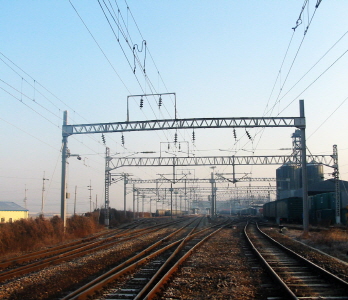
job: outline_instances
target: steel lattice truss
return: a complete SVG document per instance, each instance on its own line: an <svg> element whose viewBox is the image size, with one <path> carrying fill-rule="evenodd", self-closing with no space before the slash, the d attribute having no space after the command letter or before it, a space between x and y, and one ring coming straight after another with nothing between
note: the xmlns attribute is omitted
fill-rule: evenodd
<svg viewBox="0 0 348 300"><path fill-rule="evenodd" d="M166 183L170 182L170 180L162 178L156 179L144 179L146 180L139 179L135 179L129 178L127 182L129 184L139 184L160 183ZM183 178L175 181L178 183L210 183L211 179L205 178L199 179L187 178ZM239 178L235 180L238 182L249 182L254 181L258 182L263 181L276 181L276 178L260 178L242 177L244 178ZM215 178L215 182L218 183L225 183L229 180L228 179L220 178ZM113 176L113 174L110 175Z"/></svg>
<svg viewBox="0 0 348 300"><path fill-rule="evenodd" d="M114 158L110 163L110 170L116 169L121 167L144 166L186 166L227 165L281 165L292 162L293 157L284 155L282 156L219 156L197 157L136 157ZM307 155L307 163L313 163L322 164L329 167L334 167L334 162L331 155Z"/></svg>
<svg viewBox="0 0 348 300"><path fill-rule="evenodd" d="M75 134L104 133L116 132L137 131L162 130L174 129L217 128L236 128L240 127L244 128L265 127L295 127L300 128L305 127L305 118L297 117L271 117L267 118L261 117L242 117L240 118L201 118L179 119L150 120L142 121L115 122L111 123L82 124L68 125L63 125L63 136L67 136Z"/></svg>
<svg viewBox="0 0 348 300"><path fill-rule="evenodd" d="M241 191L259 191L257 190L266 191L270 191L275 190L275 187L263 186L243 186L239 187L221 187L217 188L217 191L232 192L230 193ZM185 191L186 190L186 193L193 192L211 192L211 188L209 187L188 187L185 189L184 187L181 187L177 188L173 188L174 193L176 192L180 192L184 193ZM140 193L147 192L154 192L152 193L158 192L169 191L169 188L137 188L137 189Z"/></svg>

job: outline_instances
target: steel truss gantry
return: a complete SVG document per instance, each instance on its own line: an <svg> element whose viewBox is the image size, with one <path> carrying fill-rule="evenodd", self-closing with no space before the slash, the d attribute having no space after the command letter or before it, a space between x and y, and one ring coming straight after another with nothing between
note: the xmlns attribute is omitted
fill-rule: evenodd
<svg viewBox="0 0 348 300"><path fill-rule="evenodd" d="M230 192L232 193L238 191L272 191L272 189L275 193L276 188L274 185L273 187L267 186L241 186L239 187L220 187L216 189L219 191L226 192ZM174 190L173 191L183 192L188 191L186 192L195 191L202 192L211 191L211 187L198 187L200 188L194 187L176 187L172 189ZM143 192L151 192L153 193L167 191L170 189L168 188L137 188L138 191L142 193Z"/></svg>
<svg viewBox="0 0 348 300"><path fill-rule="evenodd" d="M305 127L305 117L259 117L251 118L200 118L178 119L149 120L147 121L132 121L108 123L82 124L73 125L63 124L63 136L69 136L75 134L106 133L116 132L160 130L177 129L189 129L224 128L236 128L240 127L245 128L268 127L293 127L300 128Z"/></svg>
<svg viewBox="0 0 348 300"><path fill-rule="evenodd" d="M240 165L282 165L293 161L291 155L280 155L278 156L216 156L194 157L127 157L113 158L110 164L110 169L112 170L123 167L158 166L174 166L178 167L185 166L207 166L229 165L233 166ZM315 162L329 167L333 167L334 161L331 155L310 155L306 156L307 163L308 162L316 161Z"/></svg>
<svg viewBox="0 0 348 300"><path fill-rule="evenodd" d="M139 184L161 183L166 183L170 182L168 180L163 178L153 179L135 179L129 178L128 181L129 184ZM184 178L180 180L177 180L177 183L183 183L185 182L189 184L190 183L209 183L211 179L205 178ZM237 182L251 182L272 181L276 181L276 178L260 178L254 177L256 178L247 177L243 177L238 179L237 178ZM225 183L229 181L226 177L226 179L222 178L217 178L214 180L218 183Z"/></svg>
<svg viewBox="0 0 348 300"><path fill-rule="evenodd" d="M138 131L166 130L171 129L177 130L181 129L230 128L283 127L293 127L301 129L301 136L302 146L301 157L303 188L304 216L303 220L304 232L308 234L309 226L308 206L307 199L308 195L307 176L306 145L305 130L306 126L304 106L304 100L299 100L300 113L300 117L257 117L235 118L201 118L179 119L152 120L146 121L135 121L108 123L85 124L71 125L68 124L68 112L64 111L62 130L62 166L61 189L61 216L63 220L63 226L66 227L66 167L68 156L68 136L76 134L106 133L115 132ZM232 156L218 159L212 158L203 158L203 161L196 158L169 158L170 162L161 165L167 165L171 163L173 167L177 164L176 160L180 161L182 165L208 165L225 165L232 164L231 161L237 158ZM243 156L243 161L250 163L253 162L257 164L275 164L267 157L263 157L263 160L257 161L252 155L248 158ZM139 166L152 165L150 164L143 164L144 159L139 159L136 165ZM168 160L168 158L152 159L153 163ZM109 199L105 199L105 209L108 210ZM110 170L106 170L105 175L107 177ZM278 164L284 162L284 156L282 161L278 161ZM124 161L123 166L128 161Z"/></svg>

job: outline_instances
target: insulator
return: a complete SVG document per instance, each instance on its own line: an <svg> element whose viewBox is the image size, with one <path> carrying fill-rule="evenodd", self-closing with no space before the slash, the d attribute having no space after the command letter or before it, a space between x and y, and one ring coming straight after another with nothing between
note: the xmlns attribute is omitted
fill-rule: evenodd
<svg viewBox="0 0 348 300"><path fill-rule="evenodd" d="M105 137L103 133L102 135L102 139L104 146L106 142L105 141Z"/></svg>
<svg viewBox="0 0 348 300"><path fill-rule="evenodd" d="M158 106L161 107L162 105L162 99L160 95Z"/></svg>
<svg viewBox="0 0 348 300"><path fill-rule="evenodd" d="M121 140L123 146L125 142L124 139L124 135L122 133Z"/></svg>
<svg viewBox="0 0 348 300"><path fill-rule="evenodd" d="M143 108L143 98L141 98L140 101L140 108Z"/></svg>
<svg viewBox="0 0 348 300"><path fill-rule="evenodd" d="M195 132L193 130L192 135L192 140L194 143L195 139Z"/></svg>
<svg viewBox="0 0 348 300"><path fill-rule="evenodd" d="M177 143L177 133L175 133L174 138L174 143Z"/></svg>
<svg viewBox="0 0 348 300"><path fill-rule="evenodd" d="M181 150L181 143L179 143L179 150Z"/></svg>
<svg viewBox="0 0 348 300"><path fill-rule="evenodd" d="M249 139L251 140L252 139L248 131L246 131L246 133Z"/></svg>
<svg viewBox="0 0 348 300"><path fill-rule="evenodd" d="M235 141L237 139L236 132L235 128L234 130L233 128L233 133Z"/></svg>
<svg viewBox="0 0 348 300"><path fill-rule="evenodd" d="M170 150L170 144L168 142L168 150Z"/></svg>

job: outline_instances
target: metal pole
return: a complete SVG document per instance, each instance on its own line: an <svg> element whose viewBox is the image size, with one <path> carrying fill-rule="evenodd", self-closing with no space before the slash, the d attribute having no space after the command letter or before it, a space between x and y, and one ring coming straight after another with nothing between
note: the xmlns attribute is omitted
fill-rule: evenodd
<svg viewBox="0 0 348 300"><path fill-rule="evenodd" d="M135 219L135 195L136 189L135 188L135 184L133 184L133 219Z"/></svg>
<svg viewBox="0 0 348 300"><path fill-rule="evenodd" d="M341 224L341 209L340 188L339 175L338 158L337 145L333 145L333 150L334 168L334 172L333 172L335 183L335 197L336 203L335 208L336 224Z"/></svg>
<svg viewBox="0 0 348 300"><path fill-rule="evenodd" d="M89 198L90 202L90 212L92 212L92 201L91 190L92 192L91 179L90 181L90 185L86 187L88 187L89 188L90 194Z"/></svg>
<svg viewBox="0 0 348 300"><path fill-rule="evenodd" d="M138 190L137 192L137 219L139 219L139 196L140 192Z"/></svg>
<svg viewBox="0 0 348 300"><path fill-rule="evenodd" d="M172 213L173 209L172 211L173 201L173 189L172 184L171 182L170 193L171 193L170 200L170 205L171 203L170 210L170 214L172 220L173 217L173 211Z"/></svg>
<svg viewBox="0 0 348 300"><path fill-rule="evenodd" d="M44 171L43 179L42 194L42 199L41 214L43 217L44 213L44 200L45 184L45 180L50 180L45 178L45 173Z"/></svg>
<svg viewBox="0 0 348 300"><path fill-rule="evenodd" d="M109 147L106 147L105 158L105 205L104 203L105 211L104 224L107 228L109 225L109 221L110 217L109 212L109 194L111 182L110 165L110 160L113 158L110 158L110 151Z"/></svg>
<svg viewBox="0 0 348 300"><path fill-rule="evenodd" d="M127 178L127 174L122 175L124 176L124 213L125 217L127 216L126 207L126 194L127 196L126 190L126 186L128 181Z"/></svg>
<svg viewBox="0 0 348 300"><path fill-rule="evenodd" d="M150 198L150 218L152 215L152 209L151 204L152 206L152 200L151 202L152 198Z"/></svg>
<svg viewBox="0 0 348 300"><path fill-rule="evenodd" d="M308 235L309 229L309 217L308 196L308 183L307 172L306 151L306 140L305 129L306 125L304 120L304 124L302 124L300 129L301 131L301 148L302 146L301 155L302 179L303 197L303 228L304 232L303 233L304 235ZM304 100L301 100L299 101L300 107L300 117L305 119Z"/></svg>
<svg viewBox="0 0 348 300"><path fill-rule="evenodd" d="M145 196L143 193L142 198L142 218L144 218L144 200Z"/></svg>
<svg viewBox="0 0 348 300"><path fill-rule="evenodd" d="M64 110L63 117L62 138L63 147L62 148L62 163L61 184L61 218L63 221L63 228L67 227L66 226L66 170L67 160L68 140L68 135L65 131L65 130L64 126L68 124L68 112Z"/></svg>
<svg viewBox="0 0 348 300"><path fill-rule="evenodd" d="M211 181L210 179L211 185L211 190L212 188L211 193L211 218L213 219L215 217L214 212L214 185L215 180L214 179L214 174L215 173L211 172Z"/></svg>
<svg viewBox="0 0 348 300"><path fill-rule="evenodd" d="M24 199L25 209L27 209L27 192L26 183L25 186L25 195Z"/></svg>
<svg viewBox="0 0 348 300"><path fill-rule="evenodd" d="M77 186L75 186L75 190L74 205L74 216L76 213L76 204L77 190Z"/></svg>

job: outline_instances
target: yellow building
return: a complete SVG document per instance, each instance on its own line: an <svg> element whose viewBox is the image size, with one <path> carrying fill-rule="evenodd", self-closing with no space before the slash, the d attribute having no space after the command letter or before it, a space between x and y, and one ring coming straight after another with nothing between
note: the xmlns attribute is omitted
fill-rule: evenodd
<svg viewBox="0 0 348 300"><path fill-rule="evenodd" d="M16 221L16 220L28 218L29 214L29 211L13 202L1 202L0 200L0 221L1 223L10 222Z"/></svg>

